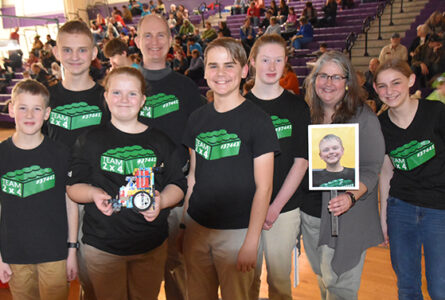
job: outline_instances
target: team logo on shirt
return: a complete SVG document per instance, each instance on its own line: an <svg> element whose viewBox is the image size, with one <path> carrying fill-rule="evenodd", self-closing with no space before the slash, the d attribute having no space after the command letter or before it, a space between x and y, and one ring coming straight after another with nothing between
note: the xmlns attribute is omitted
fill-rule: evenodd
<svg viewBox="0 0 445 300"><path fill-rule="evenodd" d="M288 119L281 119L277 116L272 115L271 117L278 139L289 137L292 135L292 125Z"/></svg>
<svg viewBox="0 0 445 300"><path fill-rule="evenodd" d="M195 151L207 160L215 160L231 156L235 156L239 154L240 147L241 145L241 141L236 134L229 134L226 130L222 129L217 131L202 133L197 136L195 140Z"/></svg>
<svg viewBox="0 0 445 300"><path fill-rule="evenodd" d="M402 146L397 148L389 153L389 155L395 168L401 170L405 171L409 171L414 169L430 160L436 155L435 146L430 140L425 140L421 142L414 140Z"/></svg>
<svg viewBox="0 0 445 300"><path fill-rule="evenodd" d="M54 171L50 168L42 168L38 165L35 165L25 168L13 171L7 173L1 177L1 181L2 191L9 194L24 198L34 194L48 190L55 186L55 176Z"/></svg>
<svg viewBox="0 0 445 300"><path fill-rule="evenodd" d="M118 148L108 150L104 153L101 156L100 162L102 170L124 175L128 175L133 174L133 171L137 168L146 168L155 167L157 160L157 158L153 151L149 149L144 149L140 146L136 145L134 146L129 146Z"/></svg>
<svg viewBox="0 0 445 300"><path fill-rule="evenodd" d="M84 102L77 102L79 103L74 103L57 107L51 111L49 122L54 125L64 128L68 130L73 130L81 128L100 124L102 116L102 113L98 106L91 106Z"/></svg>
<svg viewBox="0 0 445 300"><path fill-rule="evenodd" d="M163 93L158 93L158 94L147 97L145 103L140 112L140 116L149 118L154 119L168 114L179 110L179 102L178 98L174 95L167 95Z"/></svg>

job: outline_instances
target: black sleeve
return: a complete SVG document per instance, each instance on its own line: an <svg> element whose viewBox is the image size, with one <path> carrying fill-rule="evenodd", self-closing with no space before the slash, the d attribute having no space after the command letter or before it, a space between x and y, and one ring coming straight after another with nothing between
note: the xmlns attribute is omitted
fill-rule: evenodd
<svg viewBox="0 0 445 300"><path fill-rule="evenodd" d="M88 160L87 155L89 152L86 146L88 138L86 133L85 133L78 137L73 147L71 163L69 169L69 177L67 185L73 185L79 183L87 183L91 182L90 177L92 171L92 167Z"/></svg>
<svg viewBox="0 0 445 300"><path fill-rule="evenodd" d="M280 150L279 144L276 132L271 119L267 114L262 111L260 112L264 113L257 119L257 122L253 122L254 125L252 129L252 151L254 158L255 158L267 153L272 152L278 153Z"/></svg>
<svg viewBox="0 0 445 300"><path fill-rule="evenodd" d="M295 157L299 158L303 158L308 160L308 127L311 123L309 107L303 99L299 100L303 102L302 108L300 112L299 118L295 121L299 122L298 131L296 133L297 145L296 143L297 148L296 148L294 153Z"/></svg>
<svg viewBox="0 0 445 300"><path fill-rule="evenodd" d="M193 129L193 124L195 124L194 120L196 115L196 113L193 113L189 118L187 122L186 127L184 131L183 137L182 141L184 145L188 148L194 149L195 147L195 137Z"/></svg>

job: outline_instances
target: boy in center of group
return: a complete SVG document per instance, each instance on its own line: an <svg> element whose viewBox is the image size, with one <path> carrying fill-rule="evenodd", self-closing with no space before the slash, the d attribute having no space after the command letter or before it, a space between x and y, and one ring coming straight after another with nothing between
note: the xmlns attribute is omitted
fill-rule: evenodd
<svg viewBox="0 0 445 300"><path fill-rule="evenodd" d="M249 298L249 291L253 282L260 236L271 195L272 187L274 152L280 150L273 124L267 114L240 94L239 87L241 79L246 77L248 71L246 54L241 43L231 38L220 38L210 43L205 50L205 77L214 94L214 102L206 105L197 110L190 116L184 135L183 143L191 149L191 160L187 191L184 208L185 216L183 250L186 263L188 293L189 299L200 300L209 300L218 299L218 286L221 286L222 299L241 300Z"/></svg>

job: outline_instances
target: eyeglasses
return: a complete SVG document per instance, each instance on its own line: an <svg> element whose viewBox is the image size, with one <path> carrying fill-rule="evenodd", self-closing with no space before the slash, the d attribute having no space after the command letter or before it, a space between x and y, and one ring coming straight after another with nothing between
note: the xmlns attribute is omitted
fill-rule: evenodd
<svg viewBox="0 0 445 300"><path fill-rule="evenodd" d="M328 79L332 79L330 80L334 83L339 83L343 80L347 79L347 77L337 74L332 75L328 75L324 73L320 73L316 75L316 76L321 83L324 83L328 81Z"/></svg>

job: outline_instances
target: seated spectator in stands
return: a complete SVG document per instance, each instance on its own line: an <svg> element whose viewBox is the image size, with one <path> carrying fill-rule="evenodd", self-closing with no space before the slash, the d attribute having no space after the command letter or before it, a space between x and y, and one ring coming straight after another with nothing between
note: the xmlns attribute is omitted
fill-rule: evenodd
<svg viewBox="0 0 445 300"><path fill-rule="evenodd" d="M7 71L9 70L5 69L4 69L0 67L0 94L7 94L7 88L10 84L13 74Z"/></svg>
<svg viewBox="0 0 445 300"><path fill-rule="evenodd" d="M205 30L202 32L201 37L202 41L206 44L217 38L217 33L215 29L214 29L209 21L208 20L205 24Z"/></svg>
<svg viewBox="0 0 445 300"><path fill-rule="evenodd" d="M195 27L194 34L191 36L194 37L196 43L200 44L201 46L203 45L203 41L202 41L200 32L199 27Z"/></svg>
<svg viewBox="0 0 445 300"><path fill-rule="evenodd" d="M379 60L382 64L385 60L390 59L396 59L394 58L400 59L406 61L408 60L408 52L406 47L399 42L401 42L401 38L399 34L400 33L393 33L390 40L390 44L383 47L380 53L379 58Z"/></svg>
<svg viewBox="0 0 445 300"><path fill-rule="evenodd" d="M326 52L328 51L328 45L325 43L321 43L319 46L319 50L313 52L312 54L316 56L317 58L313 60L315 61L322 55Z"/></svg>
<svg viewBox="0 0 445 300"><path fill-rule="evenodd" d="M58 81L62 80L62 73L60 65L56 62L53 62L51 65L51 73Z"/></svg>
<svg viewBox="0 0 445 300"><path fill-rule="evenodd" d="M342 8L343 9L347 8L350 9L354 7L354 0L341 0L341 4Z"/></svg>
<svg viewBox="0 0 445 300"><path fill-rule="evenodd" d="M151 13L151 11L148 4L144 3L142 6L143 10L141 14L141 17L144 17L146 15L150 15Z"/></svg>
<svg viewBox="0 0 445 300"><path fill-rule="evenodd" d="M188 10L183 6L185 5L180 4L178 7L178 11L181 12L184 18L184 19L188 19L189 18L189 14Z"/></svg>
<svg viewBox="0 0 445 300"><path fill-rule="evenodd" d="M115 22L113 22L114 25L120 28L125 28L126 26L126 25L121 15L117 13L113 13L112 16Z"/></svg>
<svg viewBox="0 0 445 300"><path fill-rule="evenodd" d="M141 2L139 1L134 0L130 0L130 3L128 7L130 10L133 16L138 16L142 14L143 10L143 6Z"/></svg>
<svg viewBox="0 0 445 300"><path fill-rule="evenodd" d="M12 70L12 72L14 72L21 68L22 68L23 64L22 58L23 56L23 52L20 49L16 50L12 50L8 51L9 57L10 58L4 59L4 67L7 71L8 69L9 66Z"/></svg>
<svg viewBox="0 0 445 300"><path fill-rule="evenodd" d="M119 34L119 38L127 44L128 44L129 39L129 35L128 37L124 32L120 32Z"/></svg>
<svg viewBox="0 0 445 300"><path fill-rule="evenodd" d="M226 21L220 21L218 24L218 37L222 36L223 37L231 37L231 32L227 25Z"/></svg>
<svg viewBox="0 0 445 300"><path fill-rule="evenodd" d="M192 34L194 33L195 29L194 25L192 24L191 23L188 19L184 19L184 22L179 31L179 34L182 38L184 40L186 39L187 35Z"/></svg>
<svg viewBox="0 0 445 300"><path fill-rule="evenodd" d="M300 25L300 29L296 34L296 35L291 38L292 45L294 49L300 49L313 40L313 28L312 26L305 17L300 17L299 22L300 20L301 27Z"/></svg>
<svg viewBox="0 0 445 300"><path fill-rule="evenodd" d="M310 23L314 26L316 26L318 23L318 17L317 10L313 6L311 1L307 1L309 2L306 2L305 7L302 12L301 16L302 16L306 17L309 22Z"/></svg>
<svg viewBox="0 0 445 300"><path fill-rule="evenodd" d="M202 56L202 48L200 44L196 42L196 38L193 36L191 37L189 37L187 41L187 57L192 57L192 54L194 50L197 50L200 56L201 54Z"/></svg>
<svg viewBox="0 0 445 300"><path fill-rule="evenodd" d="M376 58L372 58L369 62L368 69L364 74L365 78L365 82L363 86L367 92L368 94L368 99L374 100L376 104L377 111L380 110L382 104L383 104L379 98L378 94L376 92L373 87L373 80L375 72L380 64L380 60Z"/></svg>
<svg viewBox="0 0 445 300"><path fill-rule="evenodd" d="M19 26L15 27L14 31L11 31L10 36L10 40L14 40L17 41L17 44L20 44L20 36L18 32L19 31L19 27L17 27Z"/></svg>
<svg viewBox="0 0 445 300"><path fill-rule="evenodd" d="M45 69L47 70L51 68L51 64L56 61L56 59L52 52L53 51L48 51L43 49L40 51L39 58L39 59ZM49 47L51 47L50 45Z"/></svg>
<svg viewBox="0 0 445 300"><path fill-rule="evenodd" d="M138 53L134 53L130 55L129 56L132 61L132 63L139 65L140 65L142 60L140 55Z"/></svg>
<svg viewBox="0 0 445 300"><path fill-rule="evenodd" d="M156 7L156 6L153 1L154 0L150 0L149 3L148 2L150 12L155 13Z"/></svg>
<svg viewBox="0 0 445 300"><path fill-rule="evenodd" d="M140 65L133 63L131 59L128 56L128 48L127 43L118 38L116 38L111 40L105 44L103 49L105 57L109 59L111 64L111 69L125 66L132 67L136 68L140 70Z"/></svg>
<svg viewBox="0 0 445 300"><path fill-rule="evenodd" d="M172 33L173 34L177 33L176 32L176 28L177 22L175 18L175 16L174 14L170 12L169 15L169 17L167 21L168 26Z"/></svg>
<svg viewBox="0 0 445 300"><path fill-rule="evenodd" d="M164 15L166 11L165 9L165 5L162 0L158 0L157 2L156 11L158 14Z"/></svg>
<svg viewBox="0 0 445 300"><path fill-rule="evenodd" d="M288 31L296 27L298 19L298 17L295 11L294 7L289 7L289 14L288 14L286 22L284 24L287 32Z"/></svg>
<svg viewBox="0 0 445 300"><path fill-rule="evenodd" d="M97 21L95 20L91 20L90 23L90 29L93 35L94 44L96 44L102 40L104 36L103 30L102 26L97 25Z"/></svg>
<svg viewBox="0 0 445 300"><path fill-rule="evenodd" d="M445 73L443 73L433 82L432 87L436 89L425 99L431 100L435 100L440 101L445 104Z"/></svg>
<svg viewBox="0 0 445 300"><path fill-rule="evenodd" d="M298 95L300 94L298 77L297 76L293 70L291 65L290 63L286 63L283 74L279 82L281 87L294 93L294 94Z"/></svg>
<svg viewBox="0 0 445 300"><path fill-rule="evenodd" d="M425 23L427 27L427 33L432 34L438 34L442 39L444 38L445 26L445 22L443 19L442 12L438 10L432 13L432 14Z"/></svg>
<svg viewBox="0 0 445 300"><path fill-rule="evenodd" d="M231 8L231 15L243 14L246 13L246 0L235 0L234 3Z"/></svg>
<svg viewBox="0 0 445 300"><path fill-rule="evenodd" d="M331 27L336 26L336 24L337 4L335 0L327 0L325 5L324 5L322 9L324 13L324 18L320 20L320 26L325 27Z"/></svg>
<svg viewBox="0 0 445 300"><path fill-rule="evenodd" d="M188 61L183 51L176 51L174 54L175 58L172 65L173 66L173 70L182 74L188 69Z"/></svg>
<svg viewBox="0 0 445 300"><path fill-rule="evenodd" d="M267 9L271 10L272 14L272 16L278 16L278 8L276 4L275 0L272 0L270 3L270 7Z"/></svg>
<svg viewBox="0 0 445 300"><path fill-rule="evenodd" d="M106 21L104 17L99 13L96 16L96 24L99 26L104 26L106 25Z"/></svg>
<svg viewBox="0 0 445 300"><path fill-rule="evenodd" d="M107 31L106 29L105 35L104 37L110 40L119 36L119 32L118 31L115 27L111 22L108 22L107 27Z"/></svg>
<svg viewBox="0 0 445 300"><path fill-rule="evenodd" d="M266 10L265 15L263 19L260 23L258 27L258 34L259 36L263 34L265 30L269 27L270 23L270 20L272 16L272 11L270 10Z"/></svg>
<svg viewBox="0 0 445 300"><path fill-rule="evenodd" d="M31 68L32 64L37 63L39 61L37 56L33 53L35 52L30 52L29 54L29 58L27 60L25 64L25 68L28 70Z"/></svg>
<svg viewBox="0 0 445 300"><path fill-rule="evenodd" d="M56 46L56 41L52 39L51 35L49 34L48 33L46 37L47 39L47 43L46 41L45 45L48 44L52 46L52 47Z"/></svg>
<svg viewBox="0 0 445 300"><path fill-rule="evenodd" d="M138 51L135 41L136 36L137 38L137 33L135 27L131 26L129 28L128 39L127 46L128 44L128 49L129 55Z"/></svg>
<svg viewBox="0 0 445 300"><path fill-rule="evenodd" d="M177 8L175 4L173 3L171 5L170 3L170 8L169 15L171 12L176 19Z"/></svg>
<svg viewBox="0 0 445 300"><path fill-rule="evenodd" d="M31 70L33 79L34 79L45 85L47 87L49 86L48 83L49 74L47 72L40 63L33 63L31 66Z"/></svg>
<svg viewBox="0 0 445 300"><path fill-rule="evenodd" d="M189 67L185 72L184 74L189 77L194 81L197 83L203 78L204 74L204 63L200 52L196 49L195 48L192 52L192 56Z"/></svg>
<svg viewBox="0 0 445 300"><path fill-rule="evenodd" d="M422 88L427 86L427 82L432 79L436 75L441 73L444 71L445 59L445 48L443 47L442 40L440 36L436 34L432 34L426 44L420 46L416 49L412 60L412 64L411 68L416 75L416 79Z"/></svg>
<svg viewBox="0 0 445 300"><path fill-rule="evenodd" d="M242 42L245 47L248 46L248 48L252 47L254 43L256 35L256 33L254 29L251 25L250 18L246 18L243 25L240 28L240 38Z"/></svg>
<svg viewBox="0 0 445 300"><path fill-rule="evenodd" d="M412 42L408 50L409 55L408 56L408 61L410 64L413 56L414 56L414 52L417 47L424 44L428 38L429 35L428 34L427 26L424 24L422 24L417 27L417 36Z"/></svg>
<svg viewBox="0 0 445 300"><path fill-rule="evenodd" d="M112 15L117 14L121 16L122 16L122 12L115 6L114 6L112 11Z"/></svg>
<svg viewBox="0 0 445 300"><path fill-rule="evenodd" d="M269 25L264 33L265 34L276 34L281 35L281 27L279 23L278 22L278 18L276 17L271 17L270 21L270 25Z"/></svg>
<svg viewBox="0 0 445 300"><path fill-rule="evenodd" d="M286 0L280 0L280 3L278 9L278 19L280 24L283 24L287 19L289 12L289 8L285 1Z"/></svg>
<svg viewBox="0 0 445 300"><path fill-rule="evenodd" d="M180 12L179 9L176 13L176 32L179 32L180 29L183 24L184 18L182 12Z"/></svg>
<svg viewBox="0 0 445 300"><path fill-rule="evenodd" d="M259 22L260 14L260 9L256 2L254 1L252 1L247 11L247 16L250 18L250 22L253 23L254 26L258 26Z"/></svg>
<svg viewBox="0 0 445 300"><path fill-rule="evenodd" d="M123 5L122 8L122 17L124 21L124 22L129 23L133 23L133 17L131 12L126 5Z"/></svg>
<svg viewBox="0 0 445 300"><path fill-rule="evenodd" d="M34 40L31 51L37 56L39 55L39 52L43 47L44 46L41 40L40 39L40 35L36 35L34 38Z"/></svg>

